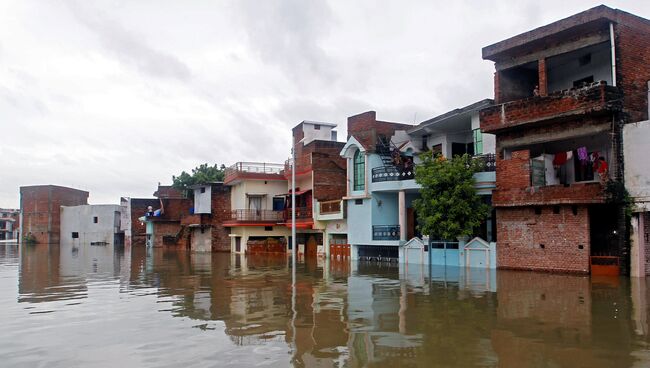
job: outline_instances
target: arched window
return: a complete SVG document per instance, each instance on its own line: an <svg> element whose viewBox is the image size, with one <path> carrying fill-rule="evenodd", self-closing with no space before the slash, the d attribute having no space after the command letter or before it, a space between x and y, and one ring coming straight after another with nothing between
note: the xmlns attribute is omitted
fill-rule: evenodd
<svg viewBox="0 0 650 368"><path fill-rule="evenodd" d="M353 190L357 191L365 189L365 159L363 154L359 149L355 153L353 161Z"/></svg>

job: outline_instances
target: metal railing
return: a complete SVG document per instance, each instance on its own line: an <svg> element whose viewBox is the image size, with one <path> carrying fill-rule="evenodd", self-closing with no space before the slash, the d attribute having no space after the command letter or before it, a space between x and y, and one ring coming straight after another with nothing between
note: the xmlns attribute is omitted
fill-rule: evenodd
<svg viewBox="0 0 650 368"><path fill-rule="evenodd" d="M319 214L323 215L340 213L342 208L341 204L341 200L333 200L331 201L327 201L319 202Z"/></svg>
<svg viewBox="0 0 650 368"><path fill-rule="evenodd" d="M282 211L265 210L243 209L237 209L231 211L231 220L235 221L250 222L281 222L284 220Z"/></svg>
<svg viewBox="0 0 650 368"><path fill-rule="evenodd" d="M273 163L255 162L239 162L225 169L224 177L225 175L225 181L235 176L239 173L271 174L281 174L282 170L284 169L284 165L280 164Z"/></svg>
<svg viewBox="0 0 650 368"><path fill-rule="evenodd" d="M372 228L373 233L371 238L374 240L400 240L400 225L373 225Z"/></svg>
<svg viewBox="0 0 650 368"><path fill-rule="evenodd" d="M492 172L496 171L496 161L495 154L485 154L481 155L477 155L472 158L482 163L483 167L480 171L485 172Z"/></svg>
<svg viewBox="0 0 650 368"><path fill-rule="evenodd" d="M372 182L398 181L403 180L407 180L414 179L414 168L402 169L404 170L391 166L383 166L371 169L371 174Z"/></svg>

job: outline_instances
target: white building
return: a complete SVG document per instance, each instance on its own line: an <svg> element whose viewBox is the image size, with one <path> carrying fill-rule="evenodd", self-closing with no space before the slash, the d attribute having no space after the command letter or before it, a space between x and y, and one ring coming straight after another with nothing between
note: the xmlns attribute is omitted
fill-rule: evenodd
<svg viewBox="0 0 650 368"><path fill-rule="evenodd" d="M16 209L0 209L0 241L6 241L17 240L19 237L19 229L18 222L20 210Z"/></svg>
<svg viewBox="0 0 650 368"><path fill-rule="evenodd" d="M61 206L61 213L60 227L61 235L61 244L84 245L94 245L123 244L124 234L120 228L121 216L121 205L82 205L80 206Z"/></svg>

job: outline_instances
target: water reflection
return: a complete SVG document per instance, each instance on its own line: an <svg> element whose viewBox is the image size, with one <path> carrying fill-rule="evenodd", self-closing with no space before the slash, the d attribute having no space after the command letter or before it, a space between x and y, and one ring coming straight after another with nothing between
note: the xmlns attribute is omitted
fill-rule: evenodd
<svg viewBox="0 0 650 368"><path fill-rule="evenodd" d="M176 366L182 356L183 366L247 366L260 363L271 366L365 367L384 366L498 366L502 367L547 366L622 367L650 365L648 349L648 288L645 279L600 279L578 276L433 267L392 266L311 260L298 264L295 290L291 283L290 260L283 256L243 256L224 254L191 254L186 252L105 246L78 248L66 245L0 247L0 306L6 313L0 319L10 332L0 337L0 354L14 365L31 363L49 366L92 365ZM12 296L11 279L18 281L17 299ZM296 313L290 306L295 291ZM79 348L92 354L78 355Z"/></svg>

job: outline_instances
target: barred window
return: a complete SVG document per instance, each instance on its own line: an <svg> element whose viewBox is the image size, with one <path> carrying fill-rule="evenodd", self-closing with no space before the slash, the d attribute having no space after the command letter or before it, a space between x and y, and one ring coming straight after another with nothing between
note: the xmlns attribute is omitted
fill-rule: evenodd
<svg viewBox="0 0 650 368"><path fill-rule="evenodd" d="M364 156L360 150L357 150L354 156L353 163L353 171L354 169L353 176L354 180L353 185L353 190L357 191L365 189L365 160Z"/></svg>

